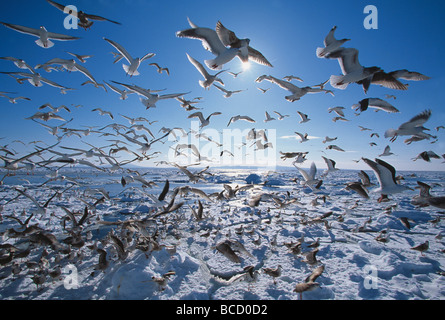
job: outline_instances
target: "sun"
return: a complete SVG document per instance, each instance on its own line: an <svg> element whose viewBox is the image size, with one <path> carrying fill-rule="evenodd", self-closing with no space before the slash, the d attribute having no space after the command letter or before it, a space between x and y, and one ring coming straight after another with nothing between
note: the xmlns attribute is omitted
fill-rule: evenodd
<svg viewBox="0 0 445 320"><path fill-rule="evenodd" d="M249 61L245 62L243 62L242 65L243 70L246 71L250 69L251 65Z"/></svg>

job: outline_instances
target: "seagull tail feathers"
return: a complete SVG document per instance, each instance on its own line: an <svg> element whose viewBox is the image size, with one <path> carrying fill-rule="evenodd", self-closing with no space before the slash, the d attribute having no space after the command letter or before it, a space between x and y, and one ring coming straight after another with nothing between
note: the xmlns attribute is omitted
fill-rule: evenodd
<svg viewBox="0 0 445 320"><path fill-rule="evenodd" d="M46 45L43 43L41 39L37 39L35 42L37 45L43 48L50 48L54 46L54 43L52 41L48 40L47 39Z"/></svg>
<svg viewBox="0 0 445 320"><path fill-rule="evenodd" d="M122 66L126 73L131 76L136 76L140 74L136 69L134 72L130 73L130 66L129 66L125 64L122 65Z"/></svg>
<svg viewBox="0 0 445 320"><path fill-rule="evenodd" d="M325 48L319 47L316 49L316 53L317 57L322 58L326 55L327 52L326 52Z"/></svg>
<svg viewBox="0 0 445 320"><path fill-rule="evenodd" d="M331 86L337 89L345 90L347 88L348 84L349 83L343 83L344 76L335 75L331 75L330 80L330 82Z"/></svg>

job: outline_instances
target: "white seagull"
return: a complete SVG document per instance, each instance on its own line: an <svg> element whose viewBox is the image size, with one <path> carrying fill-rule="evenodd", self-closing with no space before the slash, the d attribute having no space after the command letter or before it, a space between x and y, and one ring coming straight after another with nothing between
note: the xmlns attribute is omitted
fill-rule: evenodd
<svg viewBox="0 0 445 320"><path fill-rule="evenodd" d="M422 126L430 118L431 114L431 110L425 110L408 121L399 126L397 129L390 129L386 130L384 135L386 139L387 138L391 137L390 141L392 142L395 141L398 136L409 135L415 136L427 139L429 140L432 136L429 134L422 132L425 130L430 130Z"/></svg>
<svg viewBox="0 0 445 320"><path fill-rule="evenodd" d="M219 115L222 113L220 112L214 112L210 114L207 118L204 118L202 112L196 112L188 116L188 118L199 118L201 124L200 127L201 128L210 124L210 118L215 115Z"/></svg>
<svg viewBox="0 0 445 320"><path fill-rule="evenodd" d="M282 120L286 117L290 117L290 115L283 115L280 113L276 111L273 111L274 113L278 115L278 120Z"/></svg>
<svg viewBox="0 0 445 320"><path fill-rule="evenodd" d="M305 171L305 170L294 165L298 170L303 177L304 179L304 181L300 181L300 184L306 186L313 188L312 187L312 186L317 184L321 181L319 179L315 179L315 177L317 170L316 166L314 162L312 162L309 171Z"/></svg>
<svg viewBox="0 0 445 320"><path fill-rule="evenodd" d="M403 185L399 185L396 180L396 171L394 167L384 161L375 158L375 162L371 160L366 158L361 158L365 163L369 165L374 172L379 182L380 186L371 192L376 192L381 193L381 197L379 199L380 203L387 194L393 194L402 192L406 190L413 190L408 187Z"/></svg>
<svg viewBox="0 0 445 320"><path fill-rule="evenodd" d="M129 90L123 89L125 90L120 90L120 89L110 84L105 81L104 81L107 86L113 91L119 94L121 96L119 97L121 100L125 100L127 99L129 94L132 94L136 92L134 92Z"/></svg>
<svg viewBox="0 0 445 320"><path fill-rule="evenodd" d="M187 19L192 28L176 32L176 37L186 38L197 39L201 41L204 48L214 54L217 58L204 61L207 66L212 69L221 69L223 65L229 62L236 56L237 56L240 50L237 48L227 48L221 41L218 35L215 30L209 28L199 27L192 23L188 17Z"/></svg>
<svg viewBox="0 0 445 320"><path fill-rule="evenodd" d="M385 148L383 153L379 155L379 157L386 156L394 155L395 154L390 151L390 147L388 144Z"/></svg>
<svg viewBox="0 0 445 320"><path fill-rule="evenodd" d="M266 66L273 67L271 63L264 57L262 53L255 49L249 46L251 40L247 38L243 39L239 39L234 32L224 27L220 21L218 21L216 27L216 32L222 43L226 46L228 46L232 49L239 49L238 57L245 63L251 60L255 62Z"/></svg>
<svg viewBox="0 0 445 320"><path fill-rule="evenodd" d="M364 67L359 63L358 56L359 51L354 48L340 48L328 54L326 57L331 58L337 58L338 61L343 74L342 76L332 75L330 78L330 83L332 87L343 90L347 88L350 83L355 83L369 78L375 73L381 70L380 68L375 66L371 67Z"/></svg>
<svg viewBox="0 0 445 320"><path fill-rule="evenodd" d="M205 89L208 89L215 81L220 83L220 84L224 85L223 81L219 78L217 76L221 73L228 70L222 70L217 73L214 75L210 75L200 62L199 62L186 53L188 59L195 67L201 74L205 79L206 80L199 80L199 84Z"/></svg>
<svg viewBox="0 0 445 320"><path fill-rule="evenodd" d="M327 157L322 156L322 157L325 162L327 166L327 170L323 173L323 176L327 176L328 173L337 171L338 170L340 169L336 168L335 169L336 162L334 160L326 158Z"/></svg>
<svg viewBox="0 0 445 320"><path fill-rule="evenodd" d="M156 108L156 103L160 100L171 99L188 94L186 93L179 93L160 95L152 93L156 91L154 90L148 90L135 85L131 85L122 83L115 81L111 81L114 83L121 85L137 94L142 97L140 98L141 102L146 106L146 109L152 108Z"/></svg>
<svg viewBox="0 0 445 320"><path fill-rule="evenodd" d="M232 116L229 121L227 125L227 127L232 123L238 121L238 120L242 120L247 121L253 123L255 122L255 120L248 116L236 115L237 116Z"/></svg>
<svg viewBox="0 0 445 320"><path fill-rule="evenodd" d="M330 92L332 95L332 92L324 89L317 88L313 88L309 86L303 87L301 88L295 85L290 82L284 80L278 79L272 76L268 76L263 78L263 79L271 82L277 85L283 89L290 91L293 95L284 96L287 101L293 102L298 100L302 97L308 93L315 93L326 92L324 93Z"/></svg>
<svg viewBox="0 0 445 320"><path fill-rule="evenodd" d="M50 65L55 64L63 66L63 68L70 72L74 71L78 71L82 73L92 81L94 82L92 83L98 84L97 82L88 69L83 66L79 64L73 59L70 60L57 58L54 58L43 64L40 64L35 67L37 69L42 68L46 70L46 67Z"/></svg>
<svg viewBox="0 0 445 320"><path fill-rule="evenodd" d="M216 84L212 84L221 91L225 93L224 96L226 98L228 98L232 96L233 94L242 92L243 91L245 90L237 90L231 91L224 88Z"/></svg>
<svg viewBox="0 0 445 320"><path fill-rule="evenodd" d="M0 23L9 28L18 32L34 36L40 38L34 42L39 46L43 48L50 48L54 46L54 44L51 40L65 41L74 40L80 39L81 38L56 33L48 32L46 28L42 26L38 29L31 28L23 26L1 22Z"/></svg>
<svg viewBox="0 0 445 320"><path fill-rule="evenodd" d="M123 69L125 70L126 74L132 76L136 76L140 74L137 69L138 69L141 63L145 60L151 58L156 55L153 53L148 53L141 58L134 58L128 53L126 49L119 44L113 41L106 38L102 38L112 45L115 49L119 51L128 62L130 65L123 64Z"/></svg>
<svg viewBox="0 0 445 320"><path fill-rule="evenodd" d="M303 113L299 111L296 112L299 114L299 115L301 119L302 120L298 122L301 123L305 123L311 120L311 119L308 118L308 115Z"/></svg>
<svg viewBox="0 0 445 320"><path fill-rule="evenodd" d="M350 41L350 39L346 39L337 40L334 35L335 31L337 28L337 26L334 26L329 32L325 38L324 41L325 48L320 47L316 49L316 53L317 57L322 58L327 54L336 50L347 41Z"/></svg>
<svg viewBox="0 0 445 320"><path fill-rule="evenodd" d="M275 118L271 117L267 111L265 113L266 120L265 118L264 122L266 123L270 121L276 120Z"/></svg>
<svg viewBox="0 0 445 320"><path fill-rule="evenodd" d="M308 133L302 134L298 132L295 132L295 134L296 134L301 138L300 143L302 143L310 140L308 138Z"/></svg>

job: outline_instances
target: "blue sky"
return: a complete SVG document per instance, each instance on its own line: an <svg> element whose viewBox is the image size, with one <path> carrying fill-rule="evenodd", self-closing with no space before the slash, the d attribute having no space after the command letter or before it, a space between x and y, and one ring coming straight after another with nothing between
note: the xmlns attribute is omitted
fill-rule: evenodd
<svg viewBox="0 0 445 320"><path fill-rule="evenodd" d="M58 42L50 49L39 48L34 42L36 38L0 26L2 45L0 56L10 56L23 59L33 67L54 58L71 59L65 51L94 55L84 65L100 83L113 80L152 89L167 89L163 93L191 92L185 98L204 97L199 106L204 115L220 110L223 115L213 116L207 132L222 132L232 115L248 115L256 120L255 124L240 121L231 125L229 129L247 130L253 127L270 131L269 139L275 137L273 152L308 152L306 167L314 160L321 169L325 167L321 155L336 160L338 168L369 169L363 162L353 162L361 157L376 158L388 144L395 155L382 158L400 170L444 170L442 160L433 159L431 163L410 160L423 151L431 150L440 155L445 153L445 129L438 132L433 128L445 124L443 80L445 42L443 37L445 4L441 1L278 1L224 1L224 5L207 1L148 1L143 0L111 1L77 0L57 1L65 5L75 5L80 10L121 22L119 26L108 22L96 22L90 30L64 28L63 23L66 15L43 0L16 0L0 2L0 21L36 28L43 25L50 31L80 37L77 41ZM14 105L4 98L0 98L3 115L0 119L0 143L21 152L33 151L32 145L25 146L13 140L19 139L25 142L42 140L49 144L57 142L44 128L25 118L34 114L43 103L50 103L54 106L67 105L72 112L59 111L62 118L74 120L66 127L103 126L113 122L130 125L119 113L132 117L140 116L159 121L148 127L157 137L161 127L181 127L188 131L192 125L187 113L175 99L159 101L156 108L146 110L135 94L122 102L113 91L79 85L88 79L79 72L41 72L42 76L76 90L63 95L60 90L46 85L37 89L26 83L21 85L8 76L0 73L0 91L18 92L10 96L28 96L32 101L20 101ZM323 39L334 25L338 26L335 37L352 39L344 46L358 48L360 62L365 66L378 66L388 72L399 69L418 71L432 78L428 81L410 82L408 91L397 91L372 85L366 96L360 86L353 84L345 90L333 89L328 83L326 88L334 91L335 97L324 93L307 95L292 104L284 99L288 92L269 82L256 83L255 79L264 73L279 78L289 75L300 76L305 82L292 82L299 86L318 84L341 72L337 61L316 58L315 49L323 44ZM187 60L186 53L202 62L213 57L198 40L177 38L174 32L189 28L187 16L198 26L214 28L218 20L242 38L250 38L251 46L262 52L275 67L271 68L254 63L236 78L227 73L221 75L227 90L246 90L227 99L214 87L207 91L199 86L200 74ZM422 141L406 145L402 136L393 143L383 137L385 130L396 127L426 109L431 109L433 117L425 124L438 138L438 142ZM117 41L136 57L152 51L156 56L142 63L139 69L142 75L128 78L122 68L123 61L113 64L112 47L102 37ZM356 117L350 106L367 97L383 98L402 112L393 114L369 110ZM98 133L80 138L74 136L63 139L60 145L88 149L80 140L99 146L108 145L107 138L126 140L122 137L99 137ZM370 4L378 8L378 30L366 30L363 25L365 6ZM154 144L152 151L162 152L155 161L168 160L168 152L174 141ZM332 122L334 115L326 110L333 106L344 106L347 122ZM274 110L291 116L281 121L263 122L265 110L275 117ZM333 143L347 151L325 150L324 136L339 137ZM242 70L241 60L235 59L224 66L234 73ZM0 71L21 71L8 61L0 60ZM151 62L170 68L170 76L157 73ZM301 143L295 137L294 131L310 134L311 141ZM114 120L90 110L98 107L114 113ZM297 110L309 115L310 121L300 125ZM370 138L369 131L360 131L359 124L380 134L380 138ZM278 158L276 165L290 165L290 160L283 162ZM385 94L395 95L397 100L386 99ZM46 124L57 125L62 123L52 119ZM264 95L258 87L270 88ZM204 148L208 142L200 140L200 146ZM378 144L371 148L370 141Z"/></svg>

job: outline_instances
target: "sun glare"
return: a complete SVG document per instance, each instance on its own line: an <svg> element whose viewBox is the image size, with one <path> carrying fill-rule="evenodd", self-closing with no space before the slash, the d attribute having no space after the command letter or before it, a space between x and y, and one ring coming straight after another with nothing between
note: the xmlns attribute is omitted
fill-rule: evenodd
<svg viewBox="0 0 445 320"><path fill-rule="evenodd" d="M250 62L248 60L247 62L243 62L242 65L244 71L249 70L251 66Z"/></svg>

